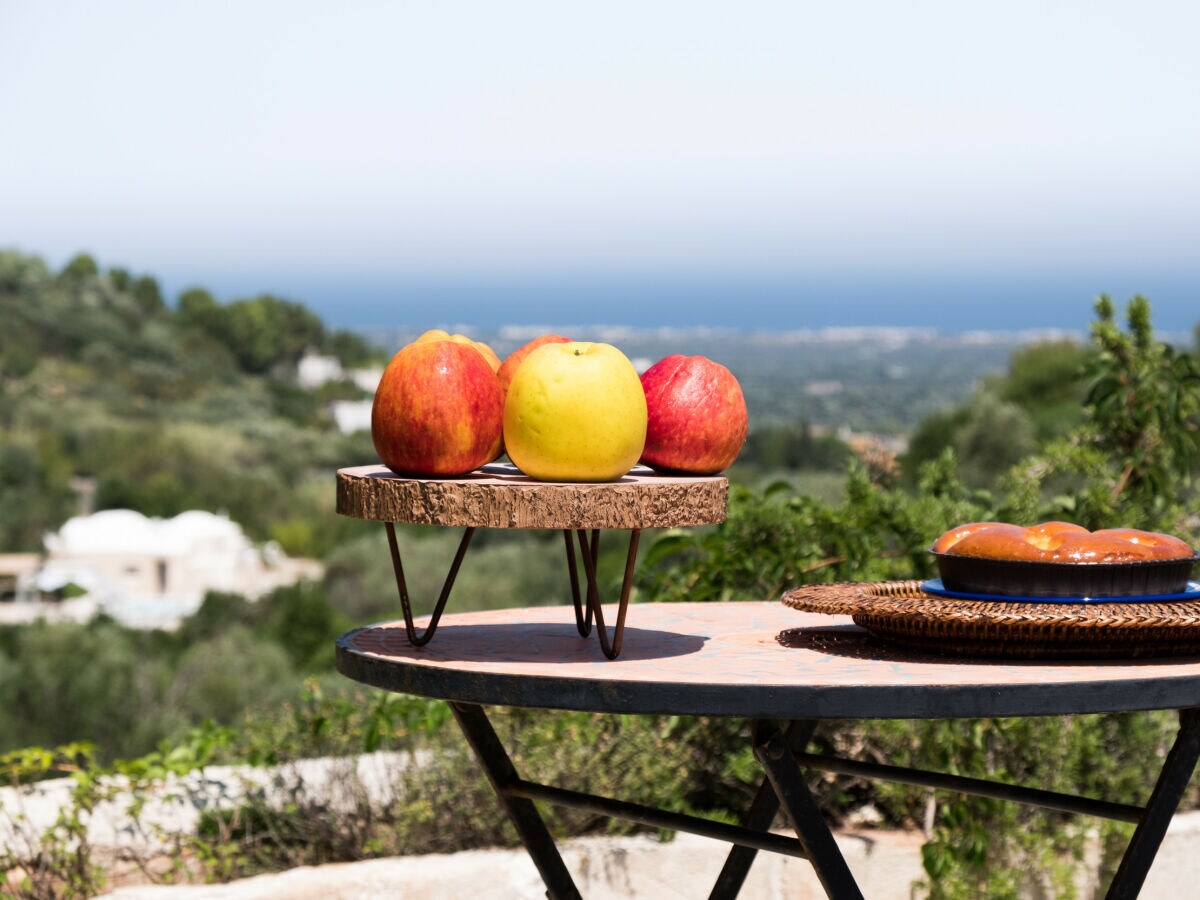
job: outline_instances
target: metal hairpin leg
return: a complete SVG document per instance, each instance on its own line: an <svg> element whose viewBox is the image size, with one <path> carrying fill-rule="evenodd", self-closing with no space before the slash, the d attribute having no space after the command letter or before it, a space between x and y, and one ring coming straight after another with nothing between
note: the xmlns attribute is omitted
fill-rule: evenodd
<svg viewBox="0 0 1200 900"><path fill-rule="evenodd" d="M598 635L603 653L611 660L620 654L628 604L635 568L640 529L632 529L615 624L611 640L605 624L596 572L599 553L599 530L576 530L586 581L586 592L582 591L579 581L572 531L563 529L577 630L582 637L591 635L593 616L598 624ZM387 521L386 527L393 566L408 638L414 646L423 646L431 640L436 630L460 567L474 533L475 527L466 528L425 631L419 634L416 630L394 524Z"/></svg>
<svg viewBox="0 0 1200 900"><path fill-rule="evenodd" d="M521 779L480 706L452 701L449 705L467 741L472 748L547 887L546 895L553 900L580 900L580 895L545 824L532 800L512 795L512 790Z"/></svg>
<svg viewBox="0 0 1200 900"><path fill-rule="evenodd" d="M1143 814L1106 895L1111 900L1136 897L1139 893L1175 811L1187 786L1200 754L1200 709L1190 708L1180 711L1180 727L1175 741L1167 757Z"/></svg>
<svg viewBox="0 0 1200 900"><path fill-rule="evenodd" d="M418 635L414 625L413 616L395 531L393 523L387 521L386 526L392 561L404 616L406 632L409 640L414 646L422 646L429 642L435 631L451 591L459 569L475 530L474 526L466 528L443 586L427 627L423 634Z"/></svg>
<svg viewBox="0 0 1200 900"><path fill-rule="evenodd" d="M593 614L590 604L586 604L586 616L584 612L585 600L581 593L578 577L578 570L574 548L573 530L564 528L563 533L577 629L581 637L586 637L591 634ZM593 530L591 555L594 559L598 552L599 530Z"/></svg>
<svg viewBox="0 0 1200 900"><path fill-rule="evenodd" d="M730 900L738 895L757 855L757 848L736 844L731 850L709 896L709 900ZM757 831L768 832L779 809L779 801L768 777L764 776L749 809L742 822L743 827ZM791 721L788 727L785 738L792 750L801 750L809 743L816 726L815 720ZM760 723L754 723L756 743L761 732Z"/></svg>
<svg viewBox="0 0 1200 900"><path fill-rule="evenodd" d="M827 895L838 900L862 900L862 894L815 801L808 789L787 737L777 726L773 730L763 728L755 738L754 754L766 770L768 779L803 847Z"/></svg>
<svg viewBox="0 0 1200 900"><path fill-rule="evenodd" d="M573 598L575 605L577 627L581 636L587 636L591 629L591 617L595 617L601 649L607 658L614 659L619 655L622 645L627 609L635 568L640 529L634 528L631 533L616 620L611 641L606 626L600 598L596 571L599 553L599 530L592 530L590 538L586 529L580 529L576 532L584 567L587 585L586 600L586 618L582 611L574 554L569 537L569 532L563 532L567 537L568 566L571 574Z"/></svg>

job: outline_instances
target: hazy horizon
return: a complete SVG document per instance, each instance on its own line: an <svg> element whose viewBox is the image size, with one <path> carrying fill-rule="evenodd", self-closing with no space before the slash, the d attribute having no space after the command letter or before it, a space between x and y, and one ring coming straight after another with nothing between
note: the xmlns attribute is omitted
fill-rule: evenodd
<svg viewBox="0 0 1200 900"><path fill-rule="evenodd" d="M1093 319L1094 300L1101 292L1110 294L1121 316L1126 302L1137 292L1151 300L1155 327L1161 331L1191 331L1200 319L1200 280L1186 276L1090 278L1083 275L1033 273L938 279L836 276L757 276L701 278L692 275L616 276L611 275L510 278L394 278L344 277L218 278L205 285L223 300L267 292L305 303L333 327L368 328L455 322L490 327L512 324L563 325L581 323L636 325L647 327L705 327L756 330L878 326L935 328L945 331L1056 329L1085 330Z"/></svg>
<svg viewBox="0 0 1200 900"><path fill-rule="evenodd" d="M818 275L754 274L732 275L578 273L452 277L284 271L227 272L205 270L201 277L188 270L153 271L130 260L107 259L93 254L102 270L117 268L157 278L167 303L173 305L182 291L197 287L207 289L222 303L266 294L301 303L319 315L328 327L364 330L423 328L453 324L470 327L603 325L755 331L848 328L921 328L953 333L976 331L1085 331L1093 320L1095 299L1104 292L1112 298L1122 321L1126 302L1137 293L1149 298L1157 331L1191 335L1200 322L1200 278L1187 273L1117 274L1100 278L1081 273L1049 272L964 273L953 275L823 273ZM33 252L56 271L71 257L54 258ZM0 249L28 253L27 249L0 245Z"/></svg>

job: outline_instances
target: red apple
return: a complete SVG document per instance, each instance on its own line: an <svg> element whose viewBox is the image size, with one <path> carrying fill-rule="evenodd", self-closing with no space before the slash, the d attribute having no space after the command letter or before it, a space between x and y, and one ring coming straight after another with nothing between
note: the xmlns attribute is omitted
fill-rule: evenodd
<svg viewBox="0 0 1200 900"><path fill-rule="evenodd" d="M569 343L572 339L556 334L544 334L530 341L507 356L497 371L503 395L507 396L509 386L518 367L531 352L541 346L548 343Z"/></svg>
<svg viewBox="0 0 1200 900"><path fill-rule="evenodd" d="M676 354L664 358L645 371L641 377L648 408L648 432L641 462L658 469L694 474L715 474L725 469L734 461L747 439L748 412L739 383L727 368L702 356L687 357Z"/></svg>
<svg viewBox="0 0 1200 900"><path fill-rule="evenodd" d="M372 438L381 461L396 473L435 476L459 476L493 460L498 455L502 432L503 400L497 376L483 355L472 345L450 340L428 340L411 343L397 353L386 368L376 392L372 410Z"/></svg>
<svg viewBox="0 0 1200 900"><path fill-rule="evenodd" d="M498 371L501 363L497 355L490 346L483 342L475 341L463 334L451 334L441 329L432 329L426 331L413 342L440 341L448 340L472 346L480 352L488 362L494 372Z"/></svg>

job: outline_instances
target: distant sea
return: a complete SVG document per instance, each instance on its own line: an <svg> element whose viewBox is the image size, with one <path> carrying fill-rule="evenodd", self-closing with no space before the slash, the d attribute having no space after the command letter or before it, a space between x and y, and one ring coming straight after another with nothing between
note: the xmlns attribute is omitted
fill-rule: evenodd
<svg viewBox="0 0 1200 900"><path fill-rule="evenodd" d="M822 277L623 277L574 275L530 278L421 278L291 273L278 277L225 276L206 285L224 300L267 292L305 303L330 326L360 329L459 325L494 328L507 324L575 325L612 324L651 327L714 327L753 331L861 327L922 327L952 333L987 330L1063 329L1085 331L1093 319L1093 302L1101 291L1111 294L1120 314L1131 295L1141 293L1151 300L1155 327L1160 331L1190 333L1200 319L1200 273L1090 276L1053 272L1004 276L998 275Z"/></svg>

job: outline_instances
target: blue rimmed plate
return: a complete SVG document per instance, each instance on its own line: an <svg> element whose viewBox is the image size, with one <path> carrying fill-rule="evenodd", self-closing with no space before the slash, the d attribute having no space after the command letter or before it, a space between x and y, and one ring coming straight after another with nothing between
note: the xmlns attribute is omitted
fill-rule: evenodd
<svg viewBox="0 0 1200 900"><path fill-rule="evenodd" d="M1094 604L1101 603L1144 603L1200 600L1200 582L1194 581L1187 582L1185 590L1178 593L1090 597L1086 596L1023 596L965 592L948 590L943 586L942 579L936 578L922 582L920 586L922 591L931 595L959 599L995 602L1018 603Z"/></svg>

